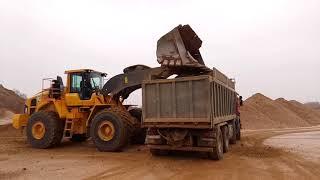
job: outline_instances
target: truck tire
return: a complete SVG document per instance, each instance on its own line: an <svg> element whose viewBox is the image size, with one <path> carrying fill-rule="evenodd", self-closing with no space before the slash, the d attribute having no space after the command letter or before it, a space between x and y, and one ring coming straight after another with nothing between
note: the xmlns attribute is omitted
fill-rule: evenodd
<svg viewBox="0 0 320 180"><path fill-rule="evenodd" d="M229 137L228 126L226 125L221 127L223 139L223 152L225 153L229 151Z"/></svg>
<svg viewBox="0 0 320 180"><path fill-rule="evenodd" d="M70 137L70 141L75 142L83 142L87 140L88 138L86 134L73 134L71 138Z"/></svg>
<svg viewBox="0 0 320 180"><path fill-rule="evenodd" d="M92 138L94 143L99 151L109 151L113 152L122 150L122 148L128 144L129 134L129 130L128 125L126 121L122 119L121 112L115 112L111 110L103 110L103 111L99 113L93 118L90 129L90 134Z"/></svg>
<svg viewBox="0 0 320 180"><path fill-rule="evenodd" d="M236 137L237 140L241 140L241 126L240 119L238 119L236 124L237 128L237 132Z"/></svg>
<svg viewBox="0 0 320 180"><path fill-rule="evenodd" d="M236 120L232 120L231 122L233 133L232 132L232 137L230 139L230 144L236 144L237 138L237 131Z"/></svg>
<svg viewBox="0 0 320 180"><path fill-rule="evenodd" d="M164 156L169 154L169 151L168 150L154 149L150 149L150 153L154 156Z"/></svg>
<svg viewBox="0 0 320 180"><path fill-rule="evenodd" d="M220 129L221 128L217 128L216 132L214 133L216 133L215 146L213 149L213 152L209 152L208 155L209 158L215 160L219 160L223 159L223 140L222 133Z"/></svg>
<svg viewBox="0 0 320 180"><path fill-rule="evenodd" d="M61 120L56 112L39 111L32 114L27 124L27 140L32 147L37 148L43 149L50 148L56 146L61 142L63 135L64 126L64 122Z"/></svg>
<svg viewBox="0 0 320 180"><path fill-rule="evenodd" d="M132 135L131 142L134 144L143 144L145 143L146 135L146 128L141 128L137 129L134 133L133 131L133 137ZM140 124L138 125L141 125L142 117L142 112L141 108L136 108L129 110L130 115L136 118Z"/></svg>

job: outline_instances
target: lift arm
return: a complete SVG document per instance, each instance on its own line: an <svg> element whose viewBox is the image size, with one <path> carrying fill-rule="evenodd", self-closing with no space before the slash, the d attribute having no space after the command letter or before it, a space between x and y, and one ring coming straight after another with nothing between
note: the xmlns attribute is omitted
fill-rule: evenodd
<svg viewBox="0 0 320 180"><path fill-rule="evenodd" d="M199 75L213 71L205 66L199 50L202 44L201 40L189 25L179 25L159 39L157 43L157 52L156 50L157 60L161 67L151 68L144 65L136 65L125 68L122 74L116 75L106 82L102 90L103 95L110 95L114 97L121 97L125 100L134 90L141 88L141 85L144 80L153 79L165 79L174 74L178 75L178 77L194 75Z"/></svg>

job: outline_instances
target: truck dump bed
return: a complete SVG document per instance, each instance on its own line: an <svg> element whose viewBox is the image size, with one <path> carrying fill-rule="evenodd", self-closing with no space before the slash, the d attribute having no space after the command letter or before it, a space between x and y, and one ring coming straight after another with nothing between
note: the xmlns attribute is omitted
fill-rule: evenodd
<svg viewBox="0 0 320 180"><path fill-rule="evenodd" d="M215 124L235 118L235 102L236 94L234 90L234 82L214 68L213 71L208 75L195 76L172 79L152 80L144 81L142 85L143 102L143 125L146 126L165 127L210 128Z"/></svg>

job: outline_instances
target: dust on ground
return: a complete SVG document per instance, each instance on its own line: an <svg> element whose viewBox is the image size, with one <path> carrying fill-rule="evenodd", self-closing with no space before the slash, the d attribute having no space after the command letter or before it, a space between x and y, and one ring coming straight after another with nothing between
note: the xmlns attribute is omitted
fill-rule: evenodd
<svg viewBox="0 0 320 180"><path fill-rule="evenodd" d="M14 114L14 113L5 109L1 109L0 107L0 125L3 125L12 123L12 118Z"/></svg>
<svg viewBox="0 0 320 180"><path fill-rule="evenodd" d="M278 130L268 130L244 131L242 141L232 146L231 151L227 153L222 161L216 161L208 160L204 154L198 153L181 153L175 152L168 156L153 157L145 146L131 146L123 152L116 153L104 152L98 152L94 146L90 141L83 143L73 143L66 141L60 146L56 148L44 150L31 148L27 143L25 138L20 136L18 131L13 130L11 126L0 126L0 136L1 140L0 149L0 179L214 179L313 179L319 179L320 169L320 163L308 160L288 149L264 144L265 139L279 135L294 132L319 131L320 127L310 128Z"/></svg>

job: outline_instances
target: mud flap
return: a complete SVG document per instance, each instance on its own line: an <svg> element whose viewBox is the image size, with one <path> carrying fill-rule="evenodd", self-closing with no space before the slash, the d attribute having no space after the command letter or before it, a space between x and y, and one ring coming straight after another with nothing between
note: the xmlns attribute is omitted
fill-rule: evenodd
<svg viewBox="0 0 320 180"><path fill-rule="evenodd" d="M185 140L188 134L188 130L186 129L171 129L169 130L159 130L158 133L159 133L161 137L165 139L169 145L176 146L182 146L184 144L184 140Z"/></svg>

